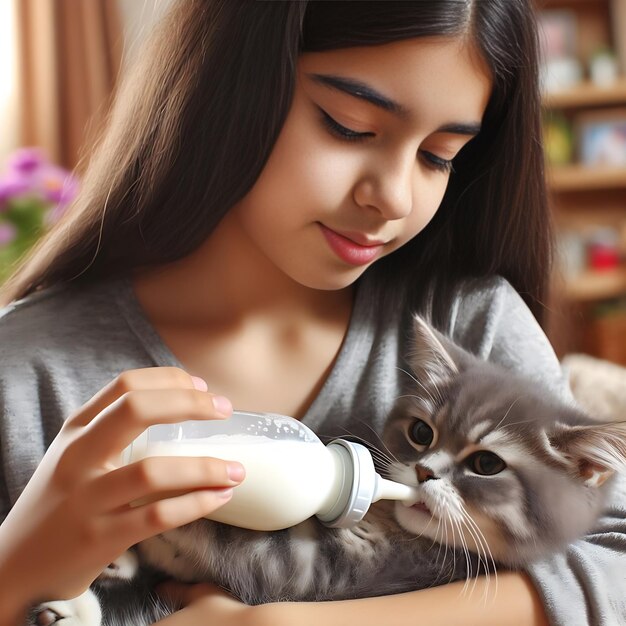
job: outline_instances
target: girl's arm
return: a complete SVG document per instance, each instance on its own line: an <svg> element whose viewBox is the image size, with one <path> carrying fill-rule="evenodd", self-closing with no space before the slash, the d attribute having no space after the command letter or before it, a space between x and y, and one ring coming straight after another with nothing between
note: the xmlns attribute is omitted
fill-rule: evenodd
<svg viewBox="0 0 626 626"><path fill-rule="evenodd" d="M274 604L259 607L258 621L252 621L260 626L298 624L298 626L316 626L321 623L327 626L347 626L353 624L364 626L405 626L412 623L433 626L541 626L548 625L539 597L527 577L522 574L508 573L499 576L497 594L494 594L493 579L488 585L484 578L480 578L463 593L464 583L458 582L434 588L391 596L328 603Z"/></svg>
<svg viewBox="0 0 626 626"><path fill-rule="evenodd" d="M0 625L20 623L28 606L50 600L68 599L80 595L111 561L137 542L206 515L225 503L242 477L240 466L216 459L194 458L152 458L119 468L121 453L128 444L151 424L176 422L191 419L225 418L230 411L227 401L222 407L206 389L206 385L177 368L147 368L123 373L97 394L65 422L24 490L0 527ZM140 506L130 506L136 501L144 501Z"/></svg>
<svg viewBox="0 0 626 626"><path fill-rule="evenodd" d="M497 594L493 579L488 584L485 578L479 578L464 591L464 582L458 582L425 590L389 596L332 602L275 603L251 607L246 606L221 591L206 585L198 585L189 587L175 586L173 594L187 607L160 622L158 626L200 626L217 622L222 626L302 626L351 626L355 624L362 626L406 626L413 623L436 626L548 626L537 592L524 574L506 573L498 577Z"/></svg>

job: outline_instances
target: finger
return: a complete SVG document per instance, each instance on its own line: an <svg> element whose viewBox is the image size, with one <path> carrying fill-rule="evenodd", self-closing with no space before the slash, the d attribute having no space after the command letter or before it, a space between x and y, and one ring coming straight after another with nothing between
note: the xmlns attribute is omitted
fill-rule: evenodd
<svg viewBox="0 0 626 626"><path fill-rule="evenodd" d="M124 371L98 392L67 420L67 425L84 425L88 423L107 407L128 392L133 391L155 389L198 389L203 392L207 390L206 383L199 378L192 376L180 368L172 367L151 367Z"/></svg>
<svg viewBox="0 0 626 626"><path fill-rule="evenodd" d="M99 463L118 455L138 436L151 425L176 423L189 420L224 419L232 409L227 400L219 398L222 403L227 402L226 408L214 395L192 389L173 389L154 389L128 392L108 406L93 420L87 425L77 444L81 446L81 450L88 451L90 461Z"/></svg>
<svg viewBox="0 0 626 626"><path fill-rule="evenodd" d="M153 536L184 525L208 515L225 504L232 498L233 488L224 489L202 489L169 498L163 499L130 509L124 512L116 512L109 515L106 524L107 533L125 539L124 543L127 547Z"/></svg>
<svg viewBox="0 0 626 626"><path fill-rule="evenodd" d="M107 473L84 485L85 492L83 496L86 506L93 500L93 509L105 512L113 511L134 502L161 499L200 489L232 487L239 484L245 475L243 466L237 462L205 457L151 457Z"/></svg>

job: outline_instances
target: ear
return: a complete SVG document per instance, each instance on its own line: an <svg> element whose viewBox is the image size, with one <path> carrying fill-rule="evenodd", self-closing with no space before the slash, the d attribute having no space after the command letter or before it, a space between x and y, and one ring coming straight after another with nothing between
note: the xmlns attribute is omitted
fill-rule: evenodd
<svg viewBox="0 0 626 626"><path fill-rule="evenodd" d="M458 369L451 355L437 336L432 328L419 316L415 314L413 327L414 337L413 348L410 354L410 363L413 371L419 380L436 386L447 381L458 373Z"/></svg>
<svg viewBox="0 0 626 626"><path fill-rule="evenodd" d="M549 434L549 439L552 446L572 467L575 474L588 486L599 487L615 472L626 472L626 422L615 422L613 423L601 423L582 426L570 426L562 424L558 424L553 432Z"/></svg>

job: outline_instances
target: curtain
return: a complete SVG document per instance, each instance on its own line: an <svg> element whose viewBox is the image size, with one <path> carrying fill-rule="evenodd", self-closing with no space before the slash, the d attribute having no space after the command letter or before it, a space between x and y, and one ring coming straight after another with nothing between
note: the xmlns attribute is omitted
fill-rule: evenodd
<svg viewBox="0 0 626 626"><path fill-rule="evenodd" d="M18 29L18 89L21 120L19 132L20 145L43 147L51 161L72 170L82 155L86 155L103 121L110 103L120 69L123 47L123 33L118 12L117 0L15 0Z"/></svg>
<svg viewBox="0 0 626 626"><path fill-rule="evenodd" d="M13 1L0 0L0 167L9 153L17 147L18 140L17 135L17 125L15 121L18 117L18 108L17 95L14 90L17 78L17 54L15 42L16 25L15 14L15 6Z"/></svg>

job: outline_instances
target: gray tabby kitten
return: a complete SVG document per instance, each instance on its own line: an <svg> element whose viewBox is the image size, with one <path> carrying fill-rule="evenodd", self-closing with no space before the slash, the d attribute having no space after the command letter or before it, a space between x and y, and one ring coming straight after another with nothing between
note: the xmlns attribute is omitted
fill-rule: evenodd
<svg viewBox="0 0 626 626"><path fill-rule="evenodd" d="M293 528L274 532L249 531L203 519L144 541L111 565L85 594L74 600L39 605L31 617L31 623L46 625L59 622L64 626L138 626L150 624L174 610L156 600L150 589L161 573L182 581L214 581L248 604L287 600L332 600L398 593L483 574L492 575L497 568L520 569L532 560L558 550L590 530L600 514L614 471L626 469L626 423L601 424L585 415L580 409L554 397L536 382L479 359L459 348L416 316L411 383L392 411L382 436L385 452L373 450L380 470L393 480L420 487L420 501L413 506L388 502L376 503L361 522L351 529L329 529L312 518Z"/></svg>

